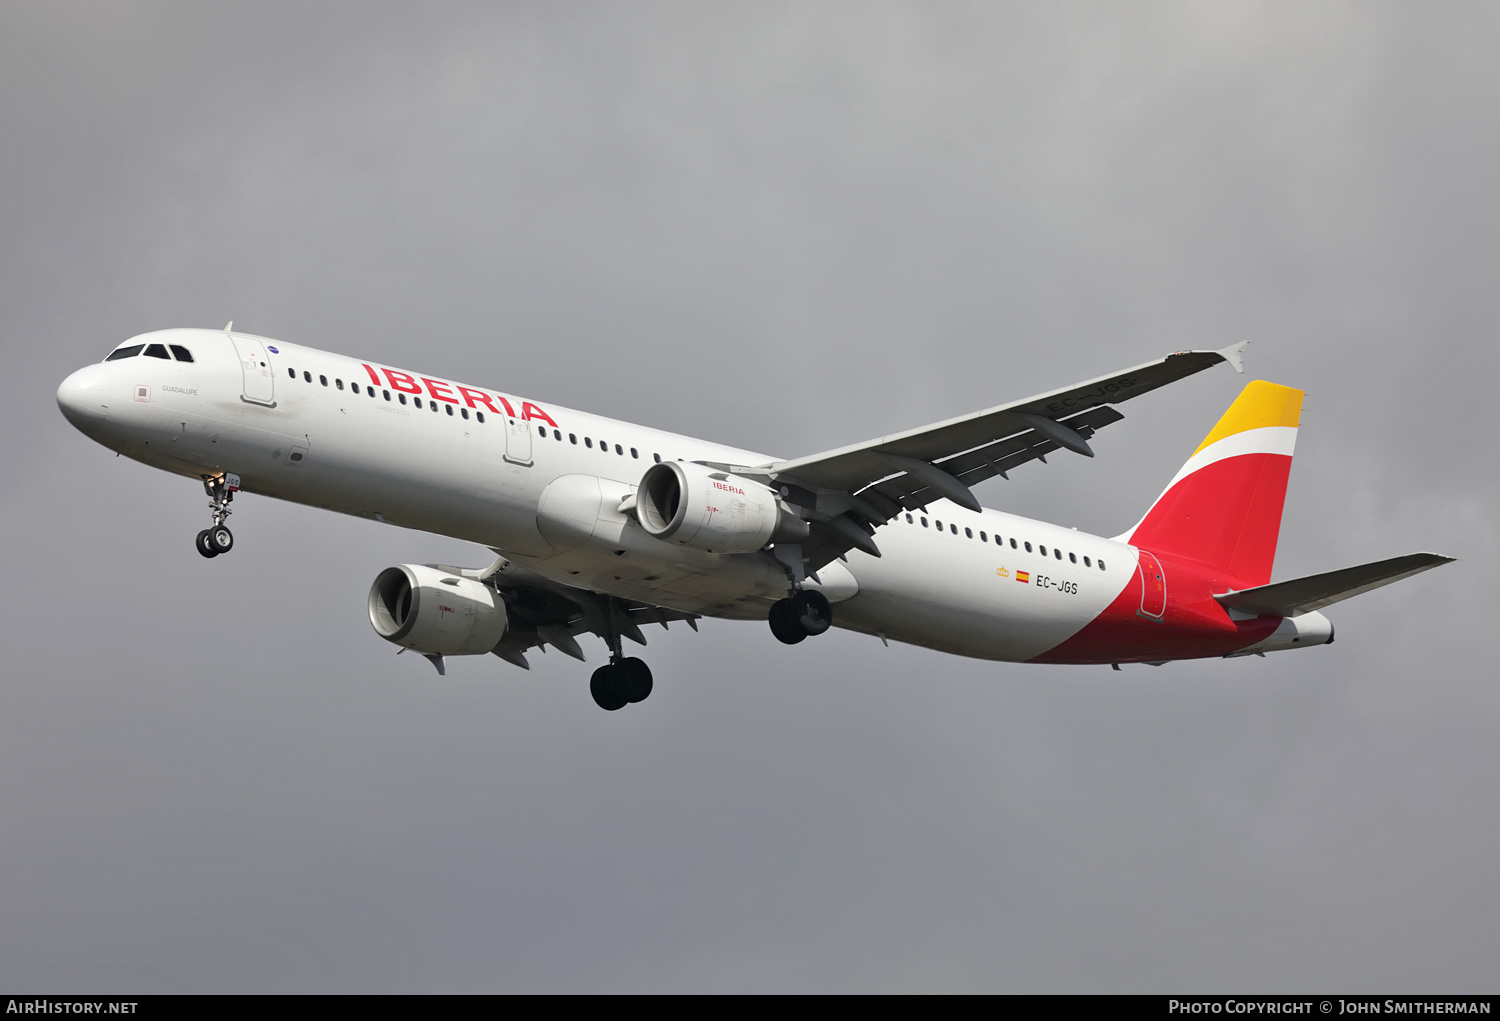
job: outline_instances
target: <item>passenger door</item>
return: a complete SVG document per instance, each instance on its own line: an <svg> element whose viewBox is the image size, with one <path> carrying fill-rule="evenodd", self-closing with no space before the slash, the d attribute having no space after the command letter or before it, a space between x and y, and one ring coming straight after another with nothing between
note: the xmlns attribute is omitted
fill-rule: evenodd
<svg viewBox="0 0 1500 1021"><path fill-rule="evenodd" d="M1140 615L1151 619L1160 620L1164 613L1166 601L1164 571L1158 559L1150 552L1139 549L1137 571L1141 579L1142 590Z"/></svg>
<svg viewBox="0 0 1500 1021"><path fill-rule="evenodd" d="M230 333L229 337L236 350L243 371L242 398L245 402L274 407L274 378L264 346L258 338Z"/></svg>

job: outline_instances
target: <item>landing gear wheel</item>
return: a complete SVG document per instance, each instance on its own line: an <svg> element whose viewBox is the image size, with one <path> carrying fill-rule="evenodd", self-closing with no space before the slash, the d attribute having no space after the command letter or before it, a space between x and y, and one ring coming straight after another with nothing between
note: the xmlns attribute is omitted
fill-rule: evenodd
<svg viewBox="0 0 1500 1021"><path fill-rule="evenodd" d="M638 703L645 700L650 694L653 688L653 678L648 665L638 658L630 657L621 660L612 666L615 672L615 688L624 695L629 703Z"/></svg>
<svg viewBox="0 0 1500 1021"><path fill-rule="evenodd" d="M809 590L800 590L790 598L790 617L806 635L813 637L823 634L831 626L833 619L830 603L821 592Z"/></svg>
<svg viewBox="0 0 1500 1021"><path fill-rule="evenodd" d="M590 690L595 702L599 707L608 711L615 711L623 707L629 701L625 694L620 691L616 679L617 671L614 664L607 664L596 669L591 677Z"/></svg>
<svg viewBox="0 0 1500 1021"><path fill-rule="evenodd" d="M206 544L213 548L215 555L226 553L233 549L234 539L232 534L228 528L221 524L206 530Z"/></svg>
<svg viewBox="0 0 1500 1021"><path fill-rule="evenodd" d="M793 601L789 599L780 599L772 605L768 619L773 635L784 644L793 645L802 642L808 635L793 616Z"/></svg>
<svg viewBox="0 0 1500 1021"><path fill-rule="evenodd" d="M195 545L202 556L209 558L228 552L234 547L234 537L224 523L231 512L229 506L240 484L240 477L231 473L211 476L203 476L204 490L210 498L210 508L213 513L213 526L197 534Z"/></svg>

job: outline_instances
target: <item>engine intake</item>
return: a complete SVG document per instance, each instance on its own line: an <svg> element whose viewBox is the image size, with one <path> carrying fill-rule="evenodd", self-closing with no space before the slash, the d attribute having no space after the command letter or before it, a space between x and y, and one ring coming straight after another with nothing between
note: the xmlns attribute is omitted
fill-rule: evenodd
<svg viewBox="0 0 1500 1021"><path fill-rule="evenodd" d="M774 493L762 485L697 464L669 461L653 465L643 476L636 498L637 516L645 532L678 545L714 553L743 553L761 549L776 536L806 531L805 524L782 510Z"/></svg>
<svg viewBox="0 0 1500 1021"><path fill-rule="evenodd" d="M371 625L383 639L425 654L464 655L488 653L504 636L508 624L504 601L483 583L428 566L407 564L387 568L378 575L369 591L368 608Z"/></svg>

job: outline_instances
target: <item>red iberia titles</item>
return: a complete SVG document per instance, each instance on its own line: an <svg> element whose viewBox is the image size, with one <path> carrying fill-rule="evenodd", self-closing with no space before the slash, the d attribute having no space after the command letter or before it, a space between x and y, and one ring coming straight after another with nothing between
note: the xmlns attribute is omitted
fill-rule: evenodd
<svg viewBox="0 0 1500 1021"><path fill-rule="evenodd" d="M372 365L361 363L374 385L417 396L424 395L435 401L464 406L474 410L487 410L496 415L539 421L556 428L557 424L543 408L529 401L521 401L521 412L518 416L510 400L503 395L427 377L418 377L402 371L381 367L384 381Z"/></svg>

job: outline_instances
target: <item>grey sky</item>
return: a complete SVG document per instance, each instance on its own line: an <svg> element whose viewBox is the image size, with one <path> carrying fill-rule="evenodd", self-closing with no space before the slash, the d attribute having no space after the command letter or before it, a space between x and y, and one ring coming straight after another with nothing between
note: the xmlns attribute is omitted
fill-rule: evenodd
<svg viewBox="0 0 1500 1021"><path fill-rule="evenodd" d="M1497 374L1498 11L1486 4L244 4L66 4L0 7L0 333L8 374L0 503L0 988L69 991L439 991L538 990L1469 991L1492 988L1500 943L1499 691L1492 661L1497 494L1485 382ZM759 625L718 622L649 636L657 694L625 713L600 713L587 695L588 668L552 654L525 674L491 657L454 663L446 680L377 639L362 616L368 582L393 562L486 562L476 547L248 496L235 504L236 554L206 563L190 547L207 502L193 484L111 456L66 425L52 402L60 378L134 332L235 320L238 327L784 455L810 452L1051 388L1181 349L1250 340L1249 373L1309 391L1275 575L1279 579L1430 548L1462 562L1334 608L1338 644L1299 654L1122 671L969 662L840 633L787 649ZM1086 459L1059 457L983 487L984 503L1111 535L1131 524L1247 380L1223 368L1131 403Z"/></svg>

